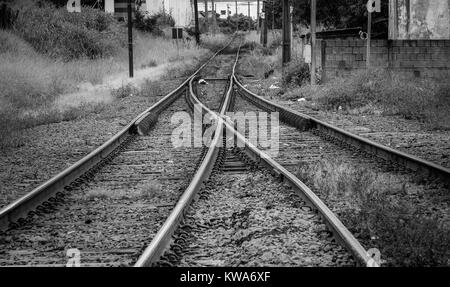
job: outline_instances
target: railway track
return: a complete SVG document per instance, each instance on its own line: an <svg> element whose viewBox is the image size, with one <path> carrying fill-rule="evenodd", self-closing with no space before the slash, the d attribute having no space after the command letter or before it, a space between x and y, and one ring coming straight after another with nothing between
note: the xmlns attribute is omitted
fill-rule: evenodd
<svg viewBox="0 0 450 287"><path fill-rule="evenodd" d="M445 195L449 171L436 165L384 147L353 135L307 116L281 107L265 100L246 89L234 74L240 54L230 55L232 49L219 56L224 47L174 91L137 117L123 131L75 165L0 211L1 244L0 265L64 266L67 259L65 252L68 248L80 248L82 266L354 266L378 266L371 255L314 192L294 175L299 162L314 162L327 156L339 158L412 179L414 171L435 178L436 188ZM281 122L279 134L279 153L272 157L264 151L266 146L247 140L251 133L247 128L240 134L236 125L225 116L228 111L256 112L254 118L262 112L279 112ZM202 131L212 130L209 147L169 148L173 129L172 116L180 110L191 115L199 113L215 120L216 125L210 123L202 125ZM445 201L440 212L449 214ZM233 65L217 69L232 60ZM218 60L214 65L209 65L213 59Z"/></svg>
<svg viewBox="0 0 450 287"><path fill-rule="evenodd" d="M257 266L343 266L360 264L370 266L378 265L339 220L314 193L292 174L249 142L222 118L231 109L234 100L233 87L234 66L226 93L223 98L220 105L212 103L214 107L220 106L220 111L214 112L200 102L196 95L194 79L190 81L190 96L188 100L192 108L217 120L210 146L193 180L160 230L138 261L135 266ZM239 55L239 50L235 60L235 66Z"/></svg>
<svg viewBox="0 0 450 287"><path fill-rule="evenodd" d="M293 173L297 172L299 167L324 160L331 160L344 163L373 171L390 179L391 183L408 186L412 193L403 195L416 204L423 207L425 213L430 216L436 216L444 222L450 223L449 195L450 173L449 169L404 153L388 148L366 139L351 134L306 115L286 109L269 102L248 90L236 79L238 97L237 97L234 111L252 111L257 113L272 111L279 111L281 120L279 139L279 152L275 159Z"/></svg>
<svg viewBox="0 0 450 287"><path fill-rule="evenodd" d="M73 187L59 202L41 214L28 219L30 223L9 231L6 236L2 236L1 241L4 254L0 255L0 265L64 266L67 261L64 251L69 248L75 248L81 250L83 266L128 266L134 263L148 240L157 232L158 228L170 212L179 197L189 182L189 178L195 171L197 163L201 157L202 148L172 148L171 141L171 117L176 112L188 110L182 96L160 114L150 134L145 136L131 136L127 141L105 165L78 185Z"/></svg>
<svg viewBox="0 0 450 287"><path fill-rule="evenodd" d="M412 180L415 173L419 173L426 178L430 188L435 189L431 196L438 194L448 197L447 181L449 172L444 168L353 135L305 115L288 110L267 101L249 91L238 81L233 69L230 86L220 105L216 95L208 96L206 91L197 97L198 89L193 82L190 89L192 105L201 106L202 111L212 115L213 111L200 103L200 98L217 113L217 107L221 107L219 114L222 120L226 119L225 112L229 110L251 112L279 112L282 123L280 127L280 153L273 159L244 138L251 138L247 128L244 136L238 133L232 123L220 122L215 132L213 142L224 140L223 148L211 146L193 181L176 208L138 262L137 266L167 265L188 266L257 266L265 265L288 266L337 266L356 265L377 266L371 257L377 250L368 253L318 197L293 174L301 162L314 162L328 156L354 163L365 164L378 171L394 173L399 181L407 179ZM318 233L303 233L305 226L286 215L286 220L278 220L270 216L275 206L274 214L293 212L295 219L308 219L306 225L315 226ZM230 131L234 138L245 142L245 148L237 148L228 144L223 130ZM439 211L439 215L448 215L448 208L445 200ZM295 234L289 233L290 228L299 227ZM310 253L318 245L321 252ZM302 241L303 245L299 247L296 240ZM320 236L320 232L327 234L325 238ZM302 240L298 236L312 240ZM204 186L198 183L204 180ZM289 248L297 245L295 250Z"/></svg>
<svg viewBox="0 0 450 287"><path fill-rule="evenodd" d="M191 113L183 97L189 80L213 63L217 58L221 61L221 54L231 43L216 53L186 81L156 104L138 116L123 130L106 143L66 170L13 203L0 210L0 227L2 231L0 235L0 266L64 266L68 260L66 249L80 249L82 266L128 266L132 265L168 215L188 184L195 171L204 151L203 147L182 147L174 148L172 144L172 133L177 124L172 123L174 114L180 112Z"/></svg>

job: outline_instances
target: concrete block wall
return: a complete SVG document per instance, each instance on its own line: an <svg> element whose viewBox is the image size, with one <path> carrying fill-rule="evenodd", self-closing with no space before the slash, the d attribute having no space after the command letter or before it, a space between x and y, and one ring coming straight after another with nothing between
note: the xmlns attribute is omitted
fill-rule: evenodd
<svg viewBox="0 0 450 287"><path fill-rule="evenodd" d="M418 77L441 77L450 76L450 40L371 40L371 66L373 67L390 69L397 72L408 75ZM325 70L328 78L339 76L344 76L352 71L366 68L366 40L321 40L317 48L318 60L319 66L325 65ZM326 46L325 51L325 64L320 57L321 56L323 42Z"/></svg>

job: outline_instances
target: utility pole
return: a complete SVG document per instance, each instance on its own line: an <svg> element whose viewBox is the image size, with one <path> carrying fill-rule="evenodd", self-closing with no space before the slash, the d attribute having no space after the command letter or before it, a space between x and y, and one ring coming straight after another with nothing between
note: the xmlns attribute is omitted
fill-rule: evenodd
<svg viewBox="0 0 450 287"><path fill-rule="evenodd" d="M268 34L267 19L267 14L266 12L267 4L266 0L263 1L262 13L261 17L262 19L261 36L260 40L263 47L267 47L267 38Z"/></svg>
<svg viewBox="0 0 450 287"><path fill-rule="evenodd" d="M257 31L258 35L260 31L260 2L261 1L257 0Z"/></svg>
<svg viewBox="0 0 450 287"><path fill-rule="evenodd" d="M372 12L369 11L368 14L368 24L367 31L368 29L367 44L367 56L366 61L367 69L370 69L370 65L371 49L371 32L372 16Z"/></svg>
<svg viewBox="0 0 450 287"><path fill-rule="evenodd" d="M238 15L238 4L237 0L235 2L235 7L236 15Z"/></svg>
<svg viewBox="0 0 450 287"><path fill-rule="evenodd" d="M250 0L248 3L248 9L249 25L249 31L253 30L252 29L252 21L250 13Z"/></svg>
<svg viewBox="0 0 450 287"><path fill-rule="evenodd" d="M271 29L273 32L275 25L275 14L274 16L275 11L274 9L275 5L274 1L276 0L271 0L272 8L272 25Z"/></svg>
<svg viewBox="0 0 450 287"><path fill-rule="evenodd" d="M129 56L129 77L132 78L134 77L133 64L133 46L132 27L132 0L128 0L127 10L128 22L128 36Z"/></svg>
<svg viewBox="0 0 450 287"><path fill-rule="evenodd" d="M206 0L204 2L205 10L204 8L205 12L205 21L206 31L210 30L209 29L210 23L209 24L208 11L208 1Z"/></svg>
<svg viewBox="0 0 450 287"><path fill-rule="evenodd" d="M317 5L316 0L311 0L311 85L316 85L316 72L315 74L316 68L316 17Z"/></svg>
<svg viewBox="0 0 450 287"><path fill-rule="evenodd" d="M199 27L198 10L198 0L194 0L194 7L195 29L195 36L197 45L201 44L200 43L200 32Z"/></svg>
<svg viewBox="0 0 450 287"><path fill-rule="evenodd" d="M294 33L293 16L294 6L292 5L290 5L290 26L291 36L290 38L291 46L294 45Z"/></svg>
<svg viewBox="0 0 450 287"><path fill-rule="evenodd" d="M377 12L381 12L381 1L379 0L369 0L367 4L368 16L368 24L367 31L368 29L367 36L367 50L366 61L367 67L369 70L370 66L371 48L371 33L372 17L372 13Z"/></svg>
<svg viewBox="0 0 450 287"><path fill-rule="evenodd" d="M214 0L211 1L212 5L212 15L213 13L212 18L213 16L212 23L212 27L213 35L217 34L216 33L216 8Z"/></svg>
<svg viewBox="0 0 450 287"><path fill-rule="evenodd" d="M283 65L287 64L291 59L291 41L290 20L290 11L289 0L282 0L282 10L283 14L282 25L283 32L282 35L283 46L282 55L282 61Z"/></svg>

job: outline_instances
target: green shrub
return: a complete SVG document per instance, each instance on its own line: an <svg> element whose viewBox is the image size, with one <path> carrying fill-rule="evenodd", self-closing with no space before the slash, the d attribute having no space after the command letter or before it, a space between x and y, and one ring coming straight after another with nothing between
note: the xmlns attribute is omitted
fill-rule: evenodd
<svg viewBox="0 0 450 287"><path fill-rule="evenodd" d="M236 31L237 29L241 31L245 31L249 30L249 26L253 28L255 27L256 23L252 18L241 14L238 15L234 14L234 15L230 17L227 19L222 19L218 18L217 23L223 33L230 33Z"/></svg>
<svg viewBox="0 0 450 287"><path fill-rule="evenodd" d="M297 86L301 86L306 83L310 83L310 76L309 65L300 61L291 61L287 67L285 68L284 73L283 81L285 85Z"/></svg>
<svg viewBox="0 0 450 287"><path fill-rule="evenodd" d="M67 13L64 8L60 9L44 4L40 7L24 0L28 4L23 6L19 5L20 10L19 19L23 26L16 26L14 30L0 30L0 147L19 146L23 141L24 129L44 124L74 120L100 111L102 107L109 103L111 98L109 94L88 92L91 85L102 83L106 78L127 70L128 66L128 52L126 48L126 31L113 17L102 12L84 7L84 13ZM175 60L180 63L174 63L165 68L155 68L156 75L164 69L173 69L173 73L168 73L167 78L190 73L201 57L205 56L208 52L199 48L193 43L186 43L178 47L173 41L147 33L135 32L135 67L152 67ZM115 90L116 99L140 92L130 86ZM149 97L162 92L156 83L147 84L144 89ZM180 53L184 58L179 58Z"/></svg>
<svg viewBox="0 0 450 287"><path fill-rule="evenodd" d="M170 13L164 13L161 11L154 14L144 13L138 10L135 14L134 27L139 30L151 33L159 36L163 35L162 28L167 27L171 27L175 26L175 21Z"/></svg>
<svg viewBox="0 0 450 287"><path fill-rule="evenodd" d="M84 58L92 59L115 55L121 47L126 47L126 32L122 26L115 20L113 16L98 10L85 7L83 9L83 13L68 13L65 8L56 9L52 6L48 5L40 8L36 7L29 7L21 10L15 24L15 28L23 38L31 44L37 51L53 57L59 57L68 61L73 59Z"/></svg>

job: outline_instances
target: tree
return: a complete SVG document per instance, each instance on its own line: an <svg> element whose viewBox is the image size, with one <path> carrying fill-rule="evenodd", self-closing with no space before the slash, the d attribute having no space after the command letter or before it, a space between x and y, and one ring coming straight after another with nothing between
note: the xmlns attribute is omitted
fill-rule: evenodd
<svg viewBox="0 0 450 287"><path fill-rule="evenodd" d="M266 16L268 27L272 27L272 22L274 25L274 29L281 29L282 27L282 8L281 1L279 0L267 0L266 5Z"/></svg>
<svg viewBox="0 0 450 287"><path fill-rule="evenodd" d="M318 23L320 23L326 27L331 28L348 28L358 26L364 26L367 21L367 10L366 8L367 0L337 0L333 1L321 0L317 0L317 17ZM305 24L309 23L310 19L310 11L309 6L310 0L299 0L295 1L295 11L294 13L296 21ZM373 15L375 20L378 18L388 18L389 0L381 0L382 6L382 13L377 13Z"/></svg>
<svg viewBox="0 0 450 287"><path fill-rule="evenodd" d="M367 10L366 8L367 0L317 0L317 23L324 27L326 29L338 29L356 27L361 27L365 28L367 25ZM311 0L292 0L291 2L294 6L294 12L293 19L294 23L304 25L309 27L310 23L310 6ZM269 0L267 3L267 17L269 26L271 25L272 13L272 5L274 5L275 24L275 28L280 29L281 27L281 16L282 8L280 0ZM381 0L382 8L382 12L373 14L373 22L376 23L388 19L389 0ZM378 25L374 24L374 32L378 32L387 31L387 25Z"/></svg>

